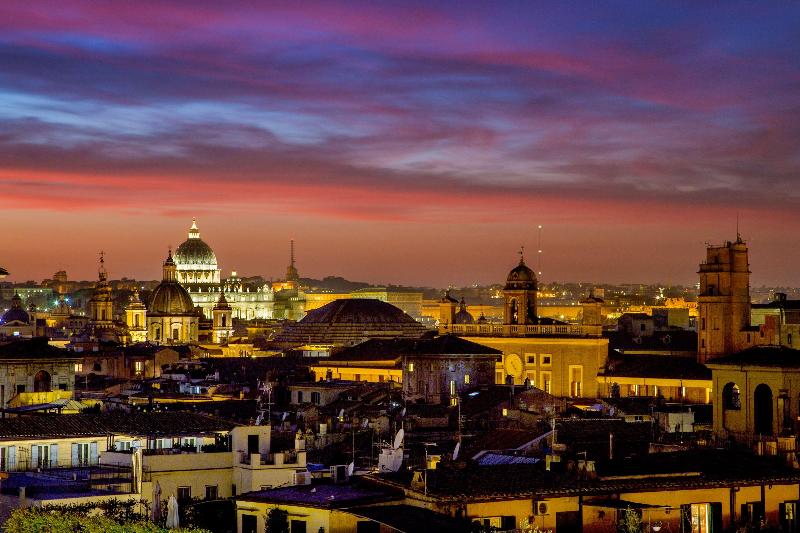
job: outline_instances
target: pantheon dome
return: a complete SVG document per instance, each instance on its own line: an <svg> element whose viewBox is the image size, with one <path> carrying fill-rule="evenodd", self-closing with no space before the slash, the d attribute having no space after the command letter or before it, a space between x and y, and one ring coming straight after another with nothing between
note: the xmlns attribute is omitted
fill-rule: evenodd
<svg viewBox="0 0 800 533"><path fill-rule="evenodd" d="M369 338L392 338L397 337L418 338L426 332L425 327L398 308L381 300L352 298L336 300L310 312L298 322L287 324L282 332L275 336L274 341L286 346L295 346L307 343L316 344L328 344L341 346L353 344Z"/></svg>

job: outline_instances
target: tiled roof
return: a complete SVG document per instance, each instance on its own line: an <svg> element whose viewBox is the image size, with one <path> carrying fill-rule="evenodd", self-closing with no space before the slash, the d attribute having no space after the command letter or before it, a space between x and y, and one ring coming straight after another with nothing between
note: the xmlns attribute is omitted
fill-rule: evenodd
<svg viewBox="0 0 800 533"><path fill-rule="evenodd" d="M759 366L789 368L800 368L800 350L797 350L782 346L756 346L740 352L708 361L709 365Z"/></svg>
<svg viewBox="0 0 800 533"><path fill-rule="evenodd" d="M151 413L112 411L104 414L77 414L22 416L0 419L0 440L56 439L61 438L101 436L112 434L146 437L196 435L230 431L236 424L217 418L200 414L179 411Z"/></svg>
<svg viewBox="0 0 800 533"><path fill-rule="evenodd" d="M405 338L383 339L371 339L354 346L345 349L324 360L339 360L384 360L398 358L405 356L459 356L463 357L493 355L499 357L503 355L501 351L452 335L445 335L432 338L409 339Z"/></svg>
<svg viewBox="0 0 800 533"><path fill-rule="evenodd" d="M659 331L650 336L634 337L624 332L609 332L603 333L609 340L609 350L627 351L678 352L697 352L697 333L692 331L672 330L670 331Z"/></svg>
<svg viewBox="0 0 800 533"><path fill-rule="evenodd" d="M341 484L325 483L315 483L311 485L301 485L250 492L237 497L237 500L281 504L291 504L333 509L373 503L399 501L404 498L401 492L354 483Z"/></svg>
<svg viewBox="0 0 800 533"><path fill-rule="evenodd" d="M415 533L426 531L441 533L461 533L472 530L471 524L455 519L443 514L419 507L408 505L376 505L378 506L360 507L346 510L351 513L388 526L399 533Z"/></svg>
<svg viewBox="0 0 800 533"><path fill-rule="evenodd" d="M705 366L692 358L662 355L634 355L616 355L609 360L600 375L611 377L635 377L704 380L711 380L711 371Z"/></svg>
<svg viewBox="0 0 800 533"><path fill-rule="evenodd" d="M667 491L688 488L696 489L771 482L797 483L800 479L800 473L785 466L779 458L754 456L749 453L719 450L695 450L688 452L647 454L637 459L624 459L607 463L597 463L598 479L581 479L573 473L547 472L541 463L536 465L524 464L502 465L478 468L467 466L458 467L440 463L437 468L428 472L427 490L429 495L441 500L458 500L467 497L476 501L501 498L515 499L540 498L573 495L598 495L640 491ZM409 487L412 473L408 472L393 474L372 475L371 479L382 480L391 486Z"/></svg>
<svg viewBox="0 0 800 533"><path fill-rule="evenodd" d="M26 340L17 340L6 344L0 345L0 360L31 359L59 359L76 360L82 358L82 356L61 348L50 345L47 338L40 337Z"/></svg>

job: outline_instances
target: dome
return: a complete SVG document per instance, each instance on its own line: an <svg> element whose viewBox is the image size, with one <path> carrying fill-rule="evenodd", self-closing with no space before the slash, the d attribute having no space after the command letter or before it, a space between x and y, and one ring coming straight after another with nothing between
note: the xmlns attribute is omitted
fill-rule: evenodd
<svg viewBox="0 0 800 533"><path fill-rule="evenodd" d="M376 299L353 298L351 299L338 299L308 313L299 323L305 324L418 324L414 319L395 306Z"/></svg>
<svg viewBox="0 0 800 533"><path fill-rule="evenodd" d="M537 286L537 280L534 271L527 266L524 262L524 258L521 257L518 265L509 272L504 290L536 290Z"/></svg>
<svg viewBox="0 0 800 533"><path fill-rule="evenodd" d="M157 286L152 294L148 311L148 315L165 315L165 316L193 314L194 306L193 302L188 292L177 281L164 281Z"/></svg>
<svg viewBox="0 0 800 533"><path fill-rule="evenodd" d="M456 324L470 324L474 323L474 317L468 312L466 308L466 304L463 296L460 303L460 309L455 315L453 321Z"/></svg>
<svg viewBox="0 0 800 533"><path fill-rule="evenodd" d="M29 315L22 307L21 298L16 292L12 299L12 306L2 317L2 323L9 323L15 321L17 321L28 324L30 319Z"/></svg>
<svg viewBox="0 0 800 533"><path fill-rule="evenodd" d="M200 237L196 222L193 220L188 239L181 244L176 250L174 256L175 263L179 270L190 269L217 269L217 259L211 248Z"/></svg>
<svg viewBox="0 0 800 533"><path fill-rule="evenodd" d="M156 316L165 316L188 315L193 314L194 308L193 302L188 292L176 279L176 266L173 260L171 250L163 265L163 280L154 290L151 296L148 314Z"/></svg>

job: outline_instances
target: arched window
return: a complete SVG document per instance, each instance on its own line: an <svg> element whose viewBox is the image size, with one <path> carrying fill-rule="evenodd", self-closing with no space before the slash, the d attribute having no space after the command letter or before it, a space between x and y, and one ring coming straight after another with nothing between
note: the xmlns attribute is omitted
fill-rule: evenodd
<svg viewBox="0 0 800 533"><path fill-rule="evenodd" d="M724 386L722 394L723 394L723 409L728 410L741 410L740 388L735 384L730 382Z"/></svg>
<svg viewBox="0 0 800 533"><path fill-rule="evenodd" d="M762 435L773 435L773 420L774 416L773 395L769 386L765 384L760 384L755 388L753 397L754 429L755 433Z"/></svg>
<svg viewBox="0 0 800 533"><path fill-rule="evenodd" d="M140 316L138 313L134 315L135 327L140 327Z"/></svg>
<svg viewBox="0 0 800 533"><path fill-rule="evenodd" d="M41 370L35 375L34 380L34 392L47 392L51 391L51 376L46 370Z"/></svg>
<svg viewBox="0 0 800 533"><path fill-rule="evenodd" d="M227 327L227 317L224 313L221 318L221 325L223 328Z"/></svg>
<svg viewBox="0 0 800 533"><path fill-rule="evenodd" d="M510 303L510 324L517 324L519 319L518 314L518 305L516 299L512 299Z"/></svg>

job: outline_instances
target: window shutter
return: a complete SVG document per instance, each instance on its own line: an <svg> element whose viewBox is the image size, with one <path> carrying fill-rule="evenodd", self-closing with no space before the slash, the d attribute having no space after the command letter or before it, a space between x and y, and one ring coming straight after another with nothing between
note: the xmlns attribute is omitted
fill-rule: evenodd
<svg viewBox="0 0 800 533"><path fill-rule="evenodd" d="M33 444L30 449L31 451L31 463L28 468L36 468L38 465L38 461L39 449L38 445Z"/></svg>
<svg viewBox="0 0 800 533"><path fill-rule="evenodd" d="M71 450L72 466L79 466L79 446L76 442L71 445Z"/></svg>
<svg viewBox="0 0 800 533"><path fill-rule="evenodd" d="M50 454L49 459L50 463L46 466L52 467L58 465L58 444L50 444Z"/></svg>
<svg viewBox="0 0 800 533"><path fill-rule="evenodd" d="M681 533L691 533L692 529L691 524L692 517L691 516L691 505L685 504L680 506L681 514Z"/></svg>
<svg viewBox="0 0 800 533"><path fill-rule="evenodd" d="M89 460L90 464L97 464L98 462L98 443L96 442L91 442L90 445L90 455Z"/></svg>
<svg viewBox="0 0 800 533"><path fill-rule="evenodd" d="M722 533L723 529L722 518L722 504L718 502L709 504L711 515L711 533Z"/></svg>
<svg viewBox="0 0 800 533"><path fill-rule="evenodd" d="M7 452L8 462L8 466L7 468L10 472L16 468L16 446L9 446Z"/></svg>

